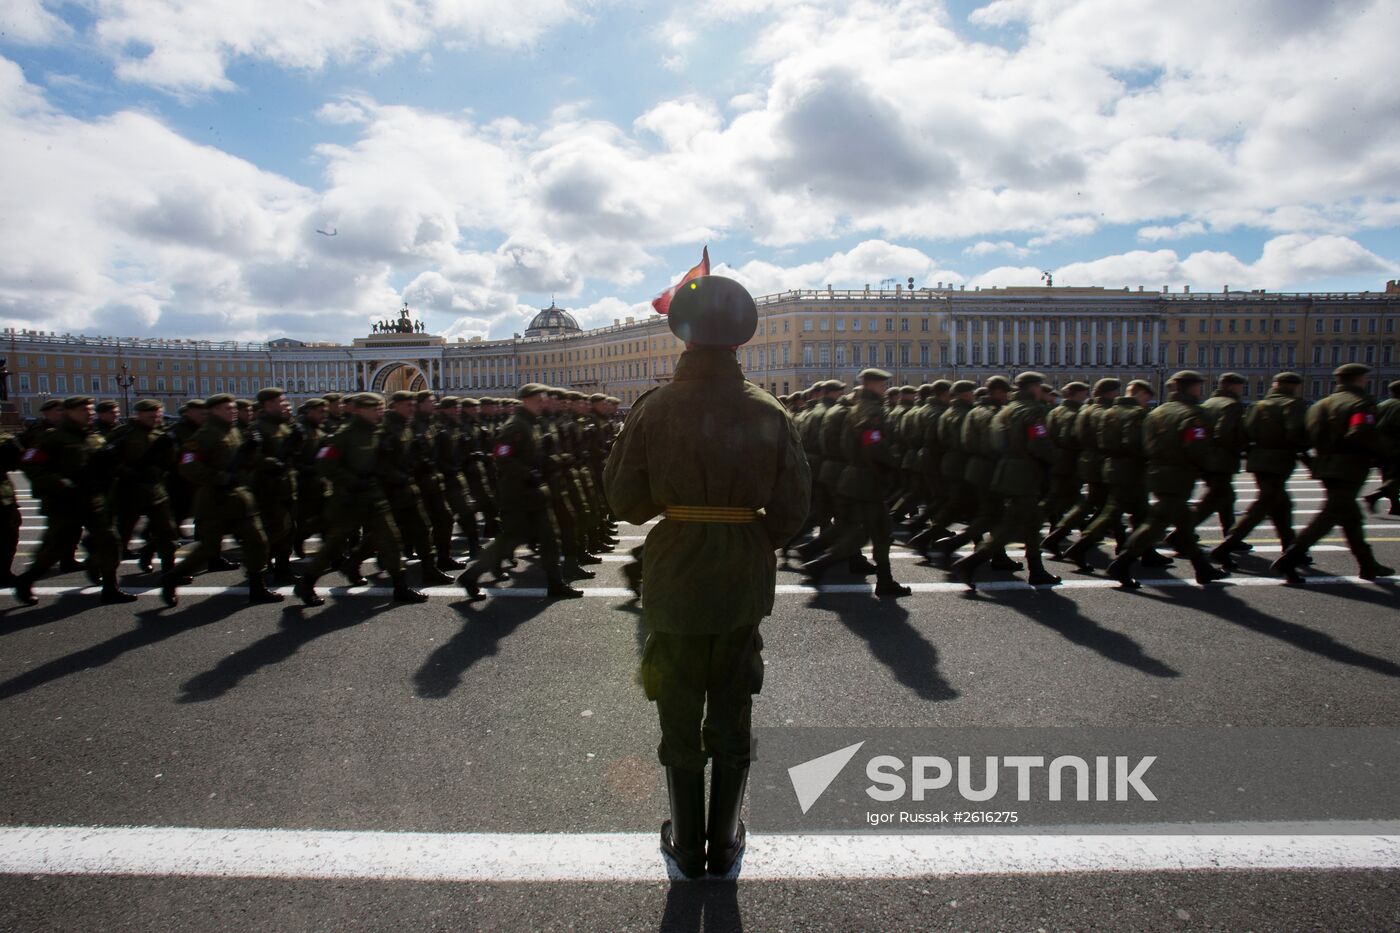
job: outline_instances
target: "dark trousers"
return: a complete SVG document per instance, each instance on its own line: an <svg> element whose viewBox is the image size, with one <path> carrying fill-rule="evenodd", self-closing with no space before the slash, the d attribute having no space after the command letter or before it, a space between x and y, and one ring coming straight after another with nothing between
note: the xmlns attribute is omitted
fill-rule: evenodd
<svg viewBox="0 0 1400 933"><path fill-rule="evenodd" d="M250 577L266 570L268 561L268 544L258 511L249 492L242 489L210 489L207 503L202 503L197 515L197 544L173 567L176 575L190 575L202 569L221 551L223 538L226 533L233 533L241 544L244 569Z"/></svg>
<svg viewBox="0 0 1400 933"><path fill-rule="evenodd" d="M1053 530L1058 531L1062 529L1067 532L1076 529L1085 528L1100 513L1107 501L1108 485L1099 480L1093 480L1086 483L1086 491L1064 515Z"/></svg>
<svg viewBox="0 0 1400 933"><path fill-rule="evenodd" d="M1337 479L1324 479L1323 483L1326 490L1326 498L1323 509L1314 518L1298 535L1294 543L1294 549L1305 551L1320 540L1335 527L1340 526L1353 555L1363 566L1375 563L1372 551L1364 536L1362 515L1357 499L1363 483Z"/></svg>
<svg viewBox="0 0 1400 933"><path fill-rule="evenodd" d="M1257 498L1229 530L1228 537L1242 540L1247 536L1267 517L1275 527L1281 544L1286 548L1291 545L1295 537L1292 521L1293 502L1287 491L1287 474L1255 472L1254 476L1258 490Z"/></svg>
<svg viewBox="0 0 1400 933"><path fill-rule="evenodd" d="M518 546L532 540L538 544L542 567L551 585L563 585L557 530L548 507L527 510L507 509L501 514L501 531L482 551L478 559L470 563L465 572L469 579L476 580L486 571L495 572L510 559Z"/></svg>
<svg viewBox="0 0 1400 933"><path fill-rule="evenodd" d="M17 502L13 502L0 508L0 576L7 577L12 573L14 560L17 550L22 519L22 515Z"/></svg>
<svg viewBox="0 0 1400 933"><path fill-rule="evenodd" d="M760 692L763 680L762 639L757 626L748 626L717 634L690 634L650 631L643 652L641 664L642 685L648 699L656 703L662 736L657 753L662 766L702 772L711 757L717 767L746 768L751 761L751 725L752 695Z"/></svg>
<svg viewBox="0 0 1400 933"><path fill-rule="evenodd" d="M1048 491L1042 503L1042 510L1051 529L1055 528L1079 499L1082 482L1077 474L1071 473L1052 474Z"/></svg>
<svg viewBox="0 0 1400 933"><path fill-rule="evenodd" d="M76 542L86 529L90 559L95 563L104 585L115 585L119 556L112 515L106 509L99 511L77 505L64 507L46 503L44 511L48 524L42 536L40 547L27 572L31 579L38 579L54 565L71 556Z"/></svg>
<svg viewBox="0 0 1400 933"><path fill-rule="evenodd" d="M1081 534L1079 540L1090 545L1096 544L1111 534L1116 534L1123 515L1130 515L1135 525L1141 524L1148 516L1150 510L1145 486L1140 483L1132 484L1105 484L1107 495L1102 508Z"/></svg>
<svg viewBox="0 0 1400 933"><path fill-rule="evenodd" d="M1192 512L1193 527L1198 526L1213 515L1218 515L1222 532L1227 533L1235 522L1235 507L1236 495L1233 484L1234 473L1207 472L1201 477L1205 487L1205 494L1194 506Z"/></svg>
<svg viewBox="0 0 1400 933"><path fill-rule="evenodd" d="M1180 554L1195 563L1203 559L1194 530L1191 505L1187 494L1168 494L1158 493L1145 521L1138 525L1125 546L1123 553L1135 559L1158 545L1163 539L1168 528L1174 528L1181 540L1177 549Z"/></svg>
<svg viewBox="0 0 1400 933"><path fill-rule="evenodd" d="M858 555L865 542L869 541L872 547L872 561L881 576L890 576L889 554L892 538L892 520L883 500L859 500L844 498L842 512L846 520L830 551L831 557L847 560Z"/></svg>
<svg viewBox="0 0 1400 933"><path fill-rule="evenodd" d="M160 558L163 569L168 569L173 561L179 537L168 499L153 501L138 490L119 490L119 497L116 530L119 546L119 555L127 547L139 520L144 516L146 520L145 533L146 543Z"/></svg>
<svg viewBox="0 0 1400 933"><path fill-rule="evenodd" d="M351 538L362 528L364 533L355 555L356 561L373 553L381 570L397 581L403 576L402 548L398 529L389 509L370 505L357 507L350 502L331 500L329 525L320 547L301 575L312 584L329 570L332 562L340 560L351 546Z"/></svg>

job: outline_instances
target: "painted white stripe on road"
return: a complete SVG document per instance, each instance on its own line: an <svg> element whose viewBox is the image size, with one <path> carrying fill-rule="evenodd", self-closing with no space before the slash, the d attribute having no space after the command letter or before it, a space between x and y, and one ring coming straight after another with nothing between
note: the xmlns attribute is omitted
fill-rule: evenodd
<svg viewBox="0 0 1400 933"><path fill-rule="evenodd" d="M89 875L335 879L473 882L661 881L672 871L653 833L426 833L130 827L0 827L0 873L31 875ZM1351 870L1400 868L1400 835L1040 835L972 836L780 835L751 834L735 876L754 881L794 879L880 879L962 875L1205 870Z"/></svg>

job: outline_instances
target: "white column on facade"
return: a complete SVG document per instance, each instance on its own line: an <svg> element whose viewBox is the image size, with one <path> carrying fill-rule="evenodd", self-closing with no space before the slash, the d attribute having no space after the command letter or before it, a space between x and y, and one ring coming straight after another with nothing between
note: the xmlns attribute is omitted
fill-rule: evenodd
<svg viewBox="0 0 1400 933"><path fill-rule="evenodd" d="M1083 341L1082 326L1083 322L1081 317L1076 317L1074 321L1074 353L1076 365L1083 366L1085 362L1081 355Z"/></svg>
<svg viewBox="0 0 1400 933"><path fill-rule="evenodd" d="M1147 364L1147 356L1145 342L1145 337L1144 322L1139 318L1137 332L1137 357L1139 366Z"/></svg>
<svg viewBox="0 0 1400 933"><path fill-rule="evenodd" d="M1159 339L1159 327L1160 323L1159 319L1154 318L1152 322L1152 361L1153 365L1163 365L1160 358Z"/></svg>
<svg viewBox="0 0 1400 933"><path fill-rule="evenodd" d="M966 361L965 365L972 365L973 361L972 352L972 319L967 317L963 317L964 331L964 356Z"/></svg>
<svg viewBox="0 0 1400 933"><path fill-rule="evenodd" d="M1125 365L1128 357L1127 350L1129 339L1129 322L1125 319L1120 319L1119 325L1121 346L1120 354L1120 358Z"/></svg>
<svg viewBox="0 0 1400 933"><path fill-rule="evenodd" d="M1021 358L1020 351L1020 329L1019 327L1020 321L1019 317L1013 319L1012 344L1012 359L1015 365L1019 366L1024 362Z"/></svg>

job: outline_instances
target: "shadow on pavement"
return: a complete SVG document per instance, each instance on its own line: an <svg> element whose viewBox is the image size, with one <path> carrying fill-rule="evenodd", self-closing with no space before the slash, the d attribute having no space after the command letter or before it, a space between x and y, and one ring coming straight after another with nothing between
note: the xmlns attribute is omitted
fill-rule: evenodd
<svg viewBox="0 0 1400 933"><path fill-rule="evenodd" d="M1146 654L1138 642L1126 634L1102 627L1098 622L1082 613L1074 600L1054 589L1042 589L1032 592L1003 590L996 604L1020 613L1030 620L1050 629L1072 643L1094 651L1106 659L1128 666L1154 677L1172 678L1180 676L1179 672L1165 663Z"/></svg>
<svg viewBox="0 0 1400 933"><path fill-rule="evenodd" d="M218 698L261 669L286 660L292 656L304 645L319 637L356 625L390 608L393 603L386 603L366 609L364 600L348 599L330 601L325 608L308 615L303 614L304 607L299 604L284 604L277 630L224 658L213 668L191 678L181 685L180 703L204 702Z"/></svg>
<svg viewBox="0 0 1400 933"><path fill-rule="evenodd" d="M415 692L418 697L428 699L442 699L447 697L460 685L464 673L479 661L498 652L499 644L521 625L544 611L551 605L551 601L543 597L536 599L489 599L484 602L461 602L454 606L463 617L463 624L458 633L431 653L414 675Z"/></svg>
<svg viewBox="0 0 1400 933"><path fill-rule="evenodd" d="M743 929L735 881L701 881L675 881L669 887L665 908L659 929L663 933L738 933Z"/></svg>
<svg viewBox="0 0 1400 933"><path fill-rule="evenodd" d="M131 651L146 647L182 633L218 622L246 607L246 601L234 596L187 602L183 607L172 610L151 608L135 613L136 627L97 644L74 652L41 665L0 684L0 699L4 699L72 674L106 665Z"/></svg>
<svg viewBox="0 0 1400 933"><path fill-rule="evenodd" d="M1252 607L1225 587L1214 586L1206 588L1182 588L1174 590L1170 596L1163 592L1138 591L1140 596L1179 607L1189 608L1264 635L1290 643L1296 647L1338 662L1364 668L1392 677L1400 677L1400 664L1356 649L1336 640L1333 636L1301 624L1281 619ZM1337 589L1343 586L1339 584L1318 589ZM1393 608L1393 600L1383 603Z"/></svg>
<svg viewBox="0 0 1400 933"><path fill-rule="evenodd" d="M914 691L922 699L937 702L955 699L960 693L938 672L938 650L908 621L910 613L895 600L880 600L871 595L818 593L808 602L809 607L834 613L843 625L866 642L873 656L887 667L900 683Z"/></svg>

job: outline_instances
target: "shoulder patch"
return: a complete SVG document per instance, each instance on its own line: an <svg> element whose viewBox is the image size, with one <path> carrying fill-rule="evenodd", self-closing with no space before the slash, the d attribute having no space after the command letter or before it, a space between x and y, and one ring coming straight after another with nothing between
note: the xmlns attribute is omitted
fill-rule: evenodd
<svg viewBox="0 0 1400 933"><path fill-rule="evenodd" d="M864 431L861 436L861 441L864 446L868 446L876 444L882 441L883 436L881 430L877 428L871 428Z"/></svg>
<svg viewBox="0 0 1400 933"><path fill-rule="evenodd" d="M343 455L339 448L333 445L327 445L320 448L316 455L316 459L338 459Z"/></svg>
<svg viewBox="0 0 1400 933"><path fill-rule="evenodd" d="M29 464L41 464L47 461L48 455L42 450L36 447L25 450L22 456L22 462Z"/></svg>
<svg viewBox="0 0 1400 933"><path fill-rule="evenodd" d="M1349 427L1355 427L1363 425L1374 424L1375 419L1373 414L1369 412L1357 412L1351 415L1348 424Z"/></svg>
<svg viewBox="0 0 1400 933"><path fill-rule="evenodd" d="M1188 444L1197 441L1205 440L1207 436L1206 429L1202 426L1196 425L1185 428L1182 434L1182 442Z"/></svg>
<svg viewBox="0 0 1400 933"><path fill-rule="evenodd" d="M1045 423L1039 421L1027 426L1026 435L1028 440L1033 440L1046 437L1048 434L1048 429Z"/></svg>
<svg viewBox="0 0 1400 933"><path fill-rule="evenodd" d="M493 457L500 458L509 457L513 451L512 445L508 443L498 443L493 450Z"/></svg>
<svg viewBox="0 0 1400 933"><path fill-rule="evenodd" d="M199 461L201 458L198 452L192 450L190 451L186 451L182 456L180 462L183 465L187 465Z"/></svg>

